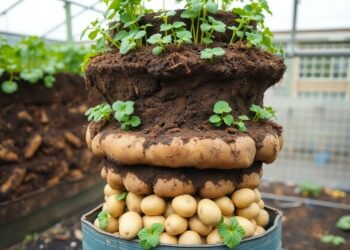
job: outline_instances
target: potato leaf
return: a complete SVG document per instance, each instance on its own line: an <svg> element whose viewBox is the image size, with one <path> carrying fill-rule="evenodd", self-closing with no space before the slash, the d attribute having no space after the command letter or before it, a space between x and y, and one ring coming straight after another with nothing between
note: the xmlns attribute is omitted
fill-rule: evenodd
<svg viewBox="0 0 350 250"><path fill-rule="evenodd" d="M116 196L116 199L119 201L125 200L128 193L127 192L123 192L123 193Z"/></svg>
<svg viewBox="0 0 350 250"><path fill-rule="evenodd" d="M144 249L150 249L156 247L160 242L160 234L164 231L164 227L162 224L158 223L153 223L150 228L144 228L139 231L138 235L140 242L141 247Z"/></svg>
<svg viewBox="0 0 350 250"><path fill-rule="evenodd" d="M336 222L336 227L342 230L350 230L350 215L345 215L338 219L337 224Z"/></svg>
<svg viewBox="0 0 350 250"><path fill-rule="evenodd" d="M233 217L232 218L231 217L226 225L222 219L220 223L219 222L218 228L218 232L220 236L223 240L225 245L229 248L234 248L238 245L239 245L245 234L245 233L244 229L240 226L237 220Z"/></svg>
<svg viewBox="0 0 350 250"><path fill-rule="evenodd" d="M335 245L333 246L338 246L344 244L346 242L344 238L340 236L332 235L326 235L321 238L321 242L328 244Z"/></svg>
<svg viewBox="0 0 350 250"><path fill-rule="evenodd" d="M105 230L108 224L108 212L106 211L101 211L98 215L98 219L97 217L99 224L100 228L104 230L104 228Z"/></svg>

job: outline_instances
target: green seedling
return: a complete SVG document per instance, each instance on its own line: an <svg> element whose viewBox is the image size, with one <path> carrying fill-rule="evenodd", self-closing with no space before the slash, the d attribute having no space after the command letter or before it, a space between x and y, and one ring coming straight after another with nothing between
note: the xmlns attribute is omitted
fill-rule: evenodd
<svg viewBox="0 0 350 250"><path fill-rule="evenodd" d="M228 248L234 248L238 245L239 245L243 238L245 234L245 233L244 229L240 226L237 220L233 217L232 217L228 220L228 224L224 223L223 217L217 227L218 228L218 232L224 243Z"/></svg>
<svg viewBox="0 0 350 250"><path fill-rule="evenodd" d="M138 236L138 237L140 241L140 246L144 249L150 249L155 247L159 245L160 241L160 234L164 231L164 227L162 224L158 223L153 223L150 228L144 228L139 231Z"/></svg>
<svg viewBox="0 0 350 250"><path fill-rule="evenodd" d="M222 22L214 19L214 18L209 16L208 18L209 22L203 23L202 23L200 27L202 32L201 43L203 43L207 45L213 43L213 39L214 39L213 33L214 31L217 32L224 33L226 29L226 25Z"/></svg>
<svg viewBox="0 0 350 250"><path fill-rule="evenodd" d="M99 223L99 227L104 230L105 229L107 228L108 224L107 225L108 221L108 216L109 216L107 211L104 210L99 213L97 218Z"/></svg>
<svg viewBox="0 0 350 250"><path fill-rule="evenodd" d="M350 230L350 215L346 215L341 217L337 220L336 227L342 230L346 230L346 231Z"/></svg>
<svg viewBox="0 0 350 250"><path fill-rule="evenodd" d="M88 121L93 121L98 122L106 120L109 120L111 115L113 111L110 105L106 103L103 103L91 108L90 108L85 112L85 116L88 116Z"/></svg>
<svg viewBox="0 0 350 250"><path fill-rule="evenodd" d="M343 237L334 235L324 235L326 236L322 236L320 240L321 240L321 242L335 246L339 246L345 243L346 241Z"/></svg>
<svg viewBox="0 0 350 250"><path fill-rule="evenodd" d="M258 105L252 104L250 107L250 111L256 114L254 115L253 119L253 123L254 122L265 120L269 120L275 118L275 110L271 107L262 107Z"/></svg>
<svg viewBox="0 0 350 250"><path fill-rule="evenodd" d="M201 51L200 55L201 59L209 60L212 61L214 57L219 57L224 55L225 53L225 52L222 48L218 47L214 48L206 48L205 50Z"/></svg>
<svg viewBox="0 0 350 250"><path fill-rule="evenodd" d="M115 101L117 102L113 103L112 108L115 112L114 117L120 124L121 125L121 129L127 131L132 127L134 128L139 126L141 124L141 120L138 116L134 115L132 115L134 112L134 102L130 101L122 102L124 101Z"/></svg>
<svg viewBox="0 0 350 250"><path fill-rule="evenodd" d="M164 37L162 37L162 35L158 33L151 36L147 41L148 43L153 44L157 44L157 46L153 48L152 52L153 52L154 55L158 55L165 51L166 50L165 45L171 43L172 39L171 35L168 35Z"/></svg>
<svg viewBox="0 0 350 250"><path fill-rule="evenodd" d="M300 193L304 196L309 196L316 197L320 196L323 189L323 187L317 184L310 182L304 182L299 185L299 187Z"/></svg>

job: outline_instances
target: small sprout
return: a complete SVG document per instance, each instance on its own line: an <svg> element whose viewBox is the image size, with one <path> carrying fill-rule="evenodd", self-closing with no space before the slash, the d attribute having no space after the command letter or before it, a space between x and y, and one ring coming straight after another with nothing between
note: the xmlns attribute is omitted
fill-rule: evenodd
<svg viewBox="0 0 350 250"><path fill-rule="evenodd" d="M108 212L104 210L105 211L102 211L99 213L97 218L99 223L99 227L104 230L105 229L106 229L108 221Z"/></svg>
<svg viewBox="0 0 350 250"><path fill-rule="evenodd" d="M350 215L347 215L340 217L337 222L336 225L336 227L342 230L350 230Z"/></svg>
<svg viewBox="0 0 350 250"><path fill-rule="evenodd" d="M153 223L150 228L144 228L139 231L138 236L138 237L140 241L140 246L144 249L150 249L156 247L160 242L160 234L164 231L164 227L162 224L158 223Z"/></svg>
<svg viewBox="0 0 350 250"><path fill-rule="evenodd" d="M159 46L154 47L152 51L154 55L158 55L165 51L165 44L168 44L172 42L172 39L170 35L169 35L162 37L162 35L158 33L153 35L146 41L151 44L156 44Z"/></svg>
<svg viewBox="0 0 350 250"><path fill-rule="evenodd" d="M1 88L4 93L7 94L11 94L17 91L18 87L18 84L16 82L12 81L8 80L10 81L5 81L1 84Z"/></svg>
<svg viewBox="0 0 350 250"><path fill-rule="evenodd" d="M200 54L201 59L203 59L212 60L214 56L218 56L216 57L222 56L226 53L225 52L222 48L218 47L214 48L207 48L203 51L201 51L201 56Z"/></svg>
<svg viewBox="0 0 350 250"><path fill-rule="evenodd" d="M177 45L181 45L185 43L192 43L192 34L191 32L186 30L181 30L183 31L177 31L176 34L177 40L175 41L179 44Z"/></svg>
<svg viewBox="0 0 350 250"><path fill-rule="evenodd" d="M85 116L88 116L88 121L94 120L93 121L97 122L109 119L112 112L113 111L110 105L106 103L103 103L89 109L85 112Z"/></svg>
<svg viewBox="0 0 350 250"><path fill-rule="evenodd" d="M122 102L124 101L115 101L117 102L113 103L112 108L115 112L114 116L117 121L121 124L121 129L127 131L132 127L137 127L141 124L141 120L138 116L132 115L134 112L134 102L130 101Z"/></svg>
<svg viewBox="0 0 350 250"><path fill-rule="evenodd" d="M334 246L339 246L345 243L346 241L343 237L334 235L325 235L321 237L321 242L328 244L330 244Z"/></svg>
<svg viewBox="0 0 350 250"><path fill-rule="evenodd" d="M224 223L223 217L217 227L218 228L218 232L224 243L228 248L234 248L238 245L239 245L245 234L245 233L244 229L240 226L237 220L233 217L231 217L226 225L226 223Z"/></svg>
<svg viewBox="0 0 350 250"><path fill-rule="evenodd" d="M116 199L119 201L125 200L128 193L127 192L123 192L123 193L116 196Z"/></svg>
<svg viewBox="0 0 350 250"><path fill-rule="evenodd" d="M233 126L234 125L240 130L238 131L245 132L246 132L247 129L244 122L249 120L249 116L248 118L246 115L242 115L238 117L238 120L236 120L233 122Z"/></svg>
<svg viewBox="0 0 350 250"><path fill-rule="evenodd" d="M299 185L299 187L300 193L304 196L308 196L317 197L321 195L321 190L322 192L323 187L317 184L310 182L304 182Z"/></svg>
<svg viewBox="0 0 350 250"><path fill-rule="evenodd" d="M256 122L260 120L269 120L273 118L275 118L275 110L271 107L262 107L258 105L252 104L250 108L250 112L251 111L255 113L253 120L253 122Z"/></svg>

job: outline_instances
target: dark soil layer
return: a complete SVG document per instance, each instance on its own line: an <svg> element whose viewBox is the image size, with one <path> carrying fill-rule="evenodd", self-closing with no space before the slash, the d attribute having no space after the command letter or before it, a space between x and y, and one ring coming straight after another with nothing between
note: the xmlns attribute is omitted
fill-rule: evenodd
<svg viewBox="0 0 350 250"><path fill-rule="evenodd" d="M243 180L243 176L254 172L260 175L262 174L262 162L254 162L252 166L246 169L228 170L211 169L199 170L195 168L172 168L156 167L140 165L122 165L111 162L107 160L104 160L101 165L106 167L119 174L124 178L128 173L132 173L135 175L141 180L148 184L148 185L152 186L156 183L157 179L169 180L173 178L176 178L186 183L192 182L196 190L200 187L203 187L206 181L211 181L215 184L219 184L220 180L228 181L232 181L236 188Z"/></svg>
<svg viewBox="0 0 350 250"><path fill-rule="evenodd" d="M19 82L19 91L12 95L5 95L0 92L0 147L15 154L18 160L8 161L0 158L0 202L10 200L46 186L56 185L64 180L80 179L88 172L97 170L96 163L89 150L85 149L84 135L86 120L84 113L88 107L97 103L88 100L93 98L88 98L88 93L84 86L84 82L82 78L76 75L66 74L59 74L56 78L56 83L52 89L45 88L41 82L35 85L24 82Z"/></svg>

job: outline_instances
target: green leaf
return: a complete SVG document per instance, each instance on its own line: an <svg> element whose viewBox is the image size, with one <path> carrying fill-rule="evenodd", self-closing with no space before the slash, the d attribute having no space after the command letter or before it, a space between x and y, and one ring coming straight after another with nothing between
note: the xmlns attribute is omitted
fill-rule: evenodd
<svg viewBox="0 0 350 250"><path fill-rule="evenodd" d="M132 116L130 120L130 125L133 127L138 127L141 123L141 119L137 116Z"/></svg>
<svg viewBox="0 0 350 250"><path fill-rule="evenodd" d="M211 116L210 115L209 121L214 124L221 122L221 117L216 114L215 114Z"/></svg>
<svg viewBox="0 0 350 250"><path fill-rule="evenodd" d="M123 40L120 47L120 52L121 54L125 54L136 47L136 43L134 41L132 42L126 41L128 40Z"/></svg>
<svg viewBox="0 0 350 250"><path fill-rule="evenodd" d="M55 77L51 75L48 75L44 77L44 83L45 87L50 88L54 87L53 86L54 81L55 83Z"/></svg>
<svg viewBox="0 0 350 250"><path fill-rule="evenodd" d="M213 111L214 113L219 114L228 113L232 111L231 107L229 105L226 101L219 101L215 103Z"/></svg>
<svg viewBox="0 0 350 250"><path fill-rule="evenodd" d="M159 46L157 46L152 49L152 53L155 55L160 55L163 51L164 50L163 47Z"/></svg>
<svg viewBox="0 0 350 250"><path fill-rule="evenodd" d="M4 81L1 85L1 87L2 91L6 94L11 94L17 91L18 87L17 83L13 81Z"/></svg>
<svg viewBox="0 0 350 250"><path fill-rule="evenodd" d="M207 49L203 50L205 51L201 51L200 55L201 59L211 59L213 58L213 54Z"/></svg>
<svg viewBox="0 0 350 250"><path fill-rule="evenodd" d="M230 217L228 224L226 224L222 221L219 223L218 228L218 232L224 243L228 248L234 248L238 245L239 245L245 234L244 229L238 224L237 220L233 217L231 219Z"/></svg>
<svg viewBox="0 0 350 250"><path fill-rule="evenodd" d="M161 24L160 29L160 31L167 31L171 30L173 26L170 24Z"/></svg>
<svg viewBox="0 0 350 250"><path fill-rule="evenodd" d="M97 217L99 224L100 228L104 230L108 225L108 212L106 211L101 211L98 215L98 219Z"/></svg>
<svg viewBox="0 0 350 250"><path fill-rule="evenodd" d="M160 235L164 230L164 226L162 224L158 223L154 223L151 225L151 229L154 234L156 234Z"/></svg>
<svg viewBox="0 0 350 250"><path fill-rule="evenodd" d="M244 121L248 121L249 119L249 117L245 115L242 115L238 117L240 119L238 120Z"/></svg>
<svg viewBox="0 0 350 250"><path fill-rule="evenodd" d="M172 36L170 35L168 35L162 38L162 42L165 44L168 44L172 42Z"/></svg>
<svg viewBox="0 0 350 250"><path fill-rule="evenodd" d="M166 15L167 17L171 16L175 16L176 14L176 12L174 10L170 10L166 12Z"/></svg>
<svg viewBox="0 0 350 250"><path fill-rule="evenodd" d="M342 230L350 230L350 215L345 215L338 219L337 224L336 222L336 227Z"/></svg>
<svg viewBox="0 0 350 250"><path fill-rule="evenodd" d="M92 31L88 34L88 38L91 40L94 40L97 36L99 31L97 29Z"/></svg>
<svg viewBox="0 0 350 250"><path fill-rule="evenodd" d="M161 39L162 35L158 33L153 35L148 39L147 38L147 42L151 44L155 44L159 42L160 40L161 42Z"/></svg>
<svg viewBox="0 0 350 250"><path fill-rule="evenodd" d="M186 19L191 18L191 14L190 10L186 9L180 14L180 17Z"/></svg>
<svg viewBox="0 0 350 250"><path fill-rule="evenodd" d="M234 124L238 127L239 131L243 132L247 132L245 131L247 130L245 125L244 122L240 121L239 121Z"/></svg>
<svg viewBox="0 0 350 250"><path fill-rule="evenodd" d="M177 31L176 34L177 38L186 43L191 43L192 41L192 33L190 31L184 30L182 31Z"/></svg>
<svg viewBox="0 0 350 250"><path fill-rule="evenodd" d="M119 201L125 200L128 193L127 192L123 192L123 193L116 196L116 199Z"/></svg>
<svg viewBox="0 0 350 250"><path fill-rule="evenodd" d="M125 114L130 115L134 112L134 102L132 101L128 101L124 102L124 110Z"/></svg>
<svg viewBox="0 0 350 250"><path fill-rule="evenodd" d="M5 69L1 68L0 69L0 78L2 76L5 71Z"/></svg>
<svg viewBox="0 0 350 250"><path fill-rule="evenodd" d="M153 223L150 228L145 228L141 229L138 233L138 239L139 237L141 247L145 249L150 249L159 245L160 241L160 234L164 231L164 227L162 224L158 223Z"/></svg>
<svg viewBox="0 0 350 250"><path fill-rule="evenodd" d="M225 54L225 53L224 49L223 49L219 47L215 47L217 48L213 48L212 51L213 55L217 56L221 56Z"/></svg>
<svg viewBox="0 0 350 250"><path fill-rule="evenodd" d="M253 104L250 106L250 111L255 112L256 112L256 113L260 111L261 107L257 105Z"/></svg>
<svg viewBox="0 0 350 250"><path fill-rule="evenodd" d="M178 29L182 27L185 27L187 25L183 22L181 21L177 21L173 23L172 26L173 28Z"/></svg>
<svg viewBox="0 0 350 250"><path fill-rule="evenodd" d="M206 32L210 31L212 27L212 26L207 23L202 23L200 26L201 31Z"/></svg>
<svg viewBox="0 0 350 250"><path fill-rule="evenodd" d="M212 0L208 0L206 4L208 12L214 14L216 14L218 10L218 5Z"/></svg>
<svg viewBox="0 0 350 250"><path fill-rule="evenodd" d="M205 37L203 39L203 43L207 45L213 43L213 40L211 38ZM210 52L211 57L210 57L211 59L212 55ZM203 58L201 59L205 59L207 58Z"/></svg>
<svg viewBox="0 0 350 250"><path fill-rule="evenodd" d="M344 244L346 241L343 237L334 235L326 235L322 237L321 238L321 242L328 244L333 244L331 245L338 246Z"/></svg>
<svg viewBox="0 0 350 250"><path fill-rule="evenodd" d="M233 124L234 120L233 116L229 114L227 116L226 114L223 118L224 123L228 126L231 126Z"/></svg>
<svg viewBox="0 0 350 250"><path fill-rule="evenodd" d="M129 33L127 31L123 30L120 31L115 35L114 40L116 41L120 41L124 39L124 38L128 36Z"/></svg>

